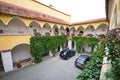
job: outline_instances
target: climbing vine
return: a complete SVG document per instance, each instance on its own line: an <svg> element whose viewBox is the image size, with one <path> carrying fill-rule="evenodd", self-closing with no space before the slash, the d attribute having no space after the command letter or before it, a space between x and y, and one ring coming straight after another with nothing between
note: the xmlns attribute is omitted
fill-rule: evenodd
<svg viewBox="0 0 120 80"><path fill-rule="evenodd" d="M84 37L74 36L73 39L76 43L76 48L79 53L81 52L84 44L86 41L88 44L90 48L91 46L91 54L93 52L94 48L97 44L98 43L98 39L94 37Z"/></svg>
<svg viewBox="0 0 120 80"><path fill-rule="evenodd" d="M60 44L63 48L65 43L65 42L67 38L67 36L42 36L38 37L40 36L35 37L37 36L32 36L30 39L30 51L32 55L35 59L35 60L37 63L42 61L42 55L47 53L48 55L49 51L52 51L53 54L55 51L58 47Z"/></svg>
<svg viewBox="0 0 120 80"><path fill-rule="evenodd" d="M101 66L105 52L105 45L100 42L98 45L97 49L94 53L93 51L90 58L90 62L88 62L84 69L82 73L79 74L76 80L99 80L101 70L102 64Z"/></svg>

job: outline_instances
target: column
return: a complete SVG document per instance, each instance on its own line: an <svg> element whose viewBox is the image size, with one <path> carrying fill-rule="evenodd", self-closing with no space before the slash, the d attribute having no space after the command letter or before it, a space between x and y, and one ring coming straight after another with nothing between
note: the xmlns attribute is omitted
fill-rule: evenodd
<svg viewBox="0 0 120 80"><path fill-rule="evenodd" d="M63 50L61 46L60 47L60 52Z"/></svg>
<svg viewBox="0 0 120 80"><path fill-rule="evenodd" d="M12 60L11 51L6 51L8 52L1 52L2 60L3 65L5 73L6 72L8 72L13 70L13 65Z"/></svg>
<svg viewBox="0 0 120 80"><path fill-rule="evenodd" d="M71 49L72 49L72 41L70 40L68 40L68 48Z"/></svg>
<svg viewBox="0 0 120 80"><path fill-rule="evenodd" d="M76 52L76 42L74 40L74 49Z"/></svg>

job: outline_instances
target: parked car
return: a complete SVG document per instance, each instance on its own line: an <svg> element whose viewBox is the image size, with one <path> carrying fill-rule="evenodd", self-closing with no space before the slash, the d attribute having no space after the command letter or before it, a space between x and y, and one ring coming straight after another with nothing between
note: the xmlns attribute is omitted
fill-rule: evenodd
<svg viewBox="0 0 120 80"><path fill-rule="evenodd" d="M66 49L60 52L60 58L65 59L63 60L68 60L70 58L75 55L75 51L73 50Z"/></svg>
<svg viewBox="0 0 120 80"><path fill-rule="evenodd" d="M75 61L75 66L81 69L84 69L85 66L88 61L90 61L90 56L86 54L81 54Z"/></svg>

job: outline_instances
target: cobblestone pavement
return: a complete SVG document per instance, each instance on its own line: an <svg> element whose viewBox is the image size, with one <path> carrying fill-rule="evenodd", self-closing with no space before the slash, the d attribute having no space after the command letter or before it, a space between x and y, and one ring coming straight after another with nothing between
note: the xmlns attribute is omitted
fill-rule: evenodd
<svg viewBox="0 0 120 80"><path fill-rule="evenodd" d="M81 71L81 70L75 67L74 64L75 59L80 55L78 54L76 54L76 55L68 60L63 60L59 58L59 55L57 55L54 57L49 57L44 59L41 63L27 66L19 69L17 70L16 70L3 74L0 75L0 80L75 80L78 75Z"/></svg>

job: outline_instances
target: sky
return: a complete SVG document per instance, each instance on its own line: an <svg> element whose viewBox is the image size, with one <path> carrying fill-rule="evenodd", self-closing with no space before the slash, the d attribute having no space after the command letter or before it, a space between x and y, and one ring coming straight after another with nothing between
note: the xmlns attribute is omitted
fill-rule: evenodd
<svg viewBox="0 0 120 80"><path fill-rule="evenodd" d="M49 5L53 5L53 9L54 8L58 10L68 14L71 15L71 22L80 22L88 20L91 20L99 18L104 18L106 17L105 10L105 0L36 0L44 4Z"/></svg>

